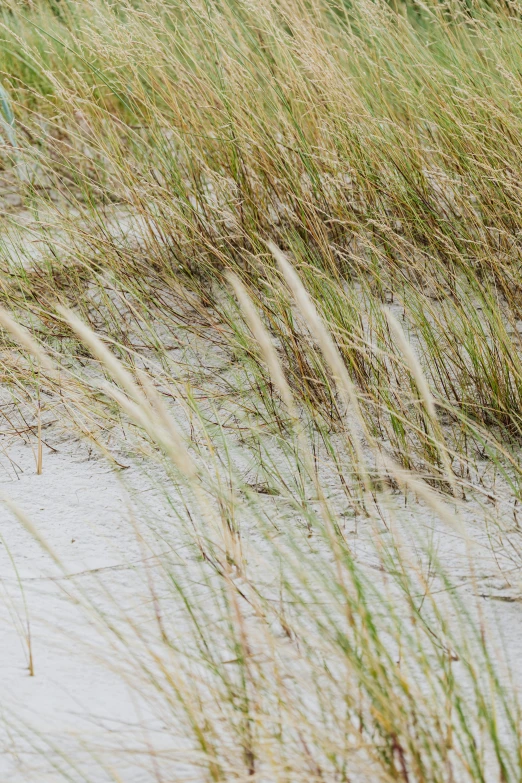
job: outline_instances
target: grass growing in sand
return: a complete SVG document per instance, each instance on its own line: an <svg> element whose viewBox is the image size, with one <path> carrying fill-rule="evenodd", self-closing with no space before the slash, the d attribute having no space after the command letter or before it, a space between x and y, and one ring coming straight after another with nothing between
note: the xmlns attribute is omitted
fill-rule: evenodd
<svg viewBox="0 0 522 783"><path fill-rule="evenodd" d="M519 599L522 402L522 303L521 10L520 3L257 0L110 2L106 0L5 2L0 13L4 184L22 203L5 210L1 276L2 382L36 430L38 472L45 471L45 412L92 442L117 467L139 458L163 470L162 494L179 516L170 542L182 539L189 553L182 569L172 547L153 561L147 624L124 612L113 622L80 584L75 598L99 619L130 683L151 693L169 726L174 749L158 757L150 780L363 781L519 781L522 773L519 698L488 629L478 551L487 541L514 602ZM433 531L461 550L465 576L434 545ZM76 781L70 758L58 774Z"/></svg>

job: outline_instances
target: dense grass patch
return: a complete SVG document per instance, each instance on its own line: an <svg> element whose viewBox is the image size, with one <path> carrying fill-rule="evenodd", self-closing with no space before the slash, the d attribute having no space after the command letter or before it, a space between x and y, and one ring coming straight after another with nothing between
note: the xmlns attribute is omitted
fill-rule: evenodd
<svg viewBox="0 0 522 783"><path fill-rule="evenodd" d="M3 379L21 404L41 406L42 396L120 465L120 427L167 471L166 494L185 493L181 527L190 540L213 607L199 614L169 560L164 570L168 600L182 605L191 634L187 656L156 614L161 653L129 623L141 646L137 668L172 708L172 725L189 736L203 780L430 781L519 781L520 775L519 703L498 673L479 610L458 599L452 576L401 510L409 498L420 520L442 520L468 546L462 520L472 513L499 532L506 517L515 519L521 491L522 329L522 99L521 10L518 3L261 0L110 2L103 0L4 3L0 21L0 66L5 91L2 175L23 199L21 213L5 212L1 302L29 331L22 331L3 314ZM346 533L345 508L364 530L385 581L368 578ZM220 358L217 370L196 350L182 361L175 351L200 340ZM248 483L241 478L240 459L254 462L263 480ZM405 554L402 537L416 541L419 557ZM469 581L476 597L473 549L469 546ZM290 599L274 608L275 583ZM173 408L191 428L174 424ZM297 683L285 684L295 662ZM28 238L37 240L37 253L28 253Z"/></svg>

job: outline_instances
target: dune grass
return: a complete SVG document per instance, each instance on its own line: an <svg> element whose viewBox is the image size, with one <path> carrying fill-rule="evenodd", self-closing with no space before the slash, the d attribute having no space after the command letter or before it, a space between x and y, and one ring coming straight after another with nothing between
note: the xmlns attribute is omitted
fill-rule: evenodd
<svg viewBox="0 0 522 783"><path fill-rule="evenodd" d="M203 780L316 781L520 781L519 700L498 669L498 650L483 629L471 518L516 538L505 544L519 569L517 508L522 488L521 230L522 220L521 6L512 3L263 0L214 2L34 0L4 3L0 18L4 175L23 197L24 214L6 213L1 284L4 383L38 416L38 467L46 471L41 449L41 398L118 465L121 429L166 472L165 498L184 497L177 534L188 537L207 601L196 605L173 560L163 559L152 639L132 619L109 631L125 642L135 681L158 694L189 761ZM471 598L462 600L451 573L423 534L426 519L459 538L467 554ZM380 576L369 576L346 529L347 514ZM179 640L167 619L173 606L184 615L185 639ZM247 483L240 465L254 463L261 479ZM202 343L216 355L218 366L208 366Z"/></svg>

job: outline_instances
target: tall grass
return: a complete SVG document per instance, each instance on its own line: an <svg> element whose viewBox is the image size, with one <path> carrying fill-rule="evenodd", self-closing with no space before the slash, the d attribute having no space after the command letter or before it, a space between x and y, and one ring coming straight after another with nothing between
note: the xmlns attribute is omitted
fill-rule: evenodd
<svg viewBox="0 0 522 783"><path fill-rule="evenodd" d="M179 534L188 537L205 591L207 608L196 607L172 560L162 560L163 598L153 601L161 649L129 616L123 632L135 678L152 686L190 748L188 756L206 780L293 780L514 781L520 779L519 705L503 678L478 605L459 598L450 574L414 520L436 519L463 540L473 592L479 593L466 502L484 523L498 531L521 499L522 372L520 343L521 161L520 9L518 3L303 2L299 0L198 2L42 2L4 4L0 61L17 135L3 146L4 175L22 162L27 175L19 183L39 253L13 260L12 243L27 249L27 221L10 221L2 279L3 329L5 378L31 401L43 392L59 404L64 417L117 461L116 434L123 420L142 448L158 454L170 483L165 496L185 498ZM370 579L346 530L346 513L382 576ZM176 640L165 601L185 613L186 640ZM249 485L240 472L246 460L260 475ZM412 518L398 499L412 503Z"/></svg>

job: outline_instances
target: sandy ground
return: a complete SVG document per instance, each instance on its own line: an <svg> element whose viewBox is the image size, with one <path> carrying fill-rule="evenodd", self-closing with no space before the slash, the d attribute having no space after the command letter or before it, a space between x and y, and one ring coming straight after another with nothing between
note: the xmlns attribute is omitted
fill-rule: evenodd
<svg viewBox="0 0 522 783"><path fill-rule="evenodd" d="M128 685L118 662L115 667L114 648L89 612L75 603L78 586L110 615L114 607L109 596L117 596L118 610L128 608L136 616L151 604L145 575L150 564L137 539L135 503L139 496L147 495L146 506L162 525L170 514L155 495L154 483L137 467L120 473L95 456L84 443L51 431L46 437L56 451L45 450L43 475L36 475L33 447L14 441L3 456L0 491L23 510L63 563L61 571L5 505L0 508L1 642L0 649L1 692L0 699L0 779L14 783L57 783L63 779L136 783L155 782L158 765L151 750L173 752L173 742L169 728L147 695ZM508 557L505 542L501 550L482 529L475 527L475 565L488 626L496 634L499 662L505 659L514 667L516 682L522 684L522 666L518 653L522 643L522 619L517 569ZM468 561L463 540L442 526L437 527L418 510L413 521L429 530L442 563L451 570L464 595L472 596ZM376 568L375 555L361 531L351 536L361 562L370 570ZM26 616L30 623L34 676L29 675L25 630ZM174 769L172 760L166 762L166 769ZM68 575L76 575L73 589Z"/></svg>
<svg viewBox="0 0 522 783"><path fill-rule="evenodd" d="M181 500L170 488L170 509L160 491L161 477L155 464L129 462L129 468L121 472L91 450L88 444L54 426L46 429L45 437L52 449L45 448L43 475L35 475L35 437L21 438L0 434L0 629L0 780L12 783L57 783L64 780L91 782L158 783L163 768L166 782L183 779L183 768L174 760L180 741L173 738L167 715L147 690L129 679L126 661L100 621L100 613L118 623L127 613L146 626L152 615L150 575L157 566L155 554L166 546L181 553L186 544L176 522L176 504L183 514ZM429 540L464 599L474 603L478 592L490 633L494 636L499 664L512 666L515 684L522 687L522 596L520 532L510 502L492 508L482 499L494 525L485 525L482 504L470 501L460 510L472 540L473 571L470 567L469 549L459 533L436 521L419 506L404 508L405 531L414 527L419 536ZM346 533L363 568L380 579L379 565L368 530L348 516ZM21 509L63 564L59 569L6 503L6 499ZM345 502L333 479L333 467L325 460L321 483L330 490L334 502ZM4 236L4 251L14 256L19 250L35 259L35 248L18 248L12 238ZM276 517L284 511L277 500L261 493L260 503L273 506ZM236 457L243 471L248 471L249 462L238 441ZM29 675L28 627L29 623L34 676ZM183 561L190 579L190 557ZM85 595L93 604L91 610L85 608ZM417 556L412 542L410 556Z"/></svg>
<svg viewBox="0 0 522 783"><path fill-rule="evenodd" d="M0 557L2 579L0 667L2 674L0 779L8 781L52 781L62 779L58 773L49 772L49 762L73 751L78 764L79 745L98 749L103 757L103 746L112 747L111 758L104 759L110 764L118 763L119 774L125 774L126 761L117 758L126 742L139 748L147 739L140 727L146 726L147 704L140 705L117 673L111 670L106 641L89 620L89 615L71 600L66 578L10 512L3 508L0 514L2 542ZM123 604L142 582L135 575L141 556L126 510L125 493L113 471L100 461L89 457L85 446L63 443L57 452L47 454L44 474L36 476L32 448L20 445L10 449L10 458L16 462L18 476L2 476L1 488L27 515L64 563L66 574L84 574L83 585L88 588L90 578L99 577L108 590L116 590ZM25 618L22 591L27 605L33 649L34 676L29 676L26 644L17 617ZM35 744L48 747L43 757L37 753L30 754L22 739L26 731L24 723L40 738ZM151 771L141 773L139 768L123 780L150 780ZM106 779L98 768L94 780ZM83 758L87 769L96 764ZM28 745L32 744L29 730Z"/></svg>

